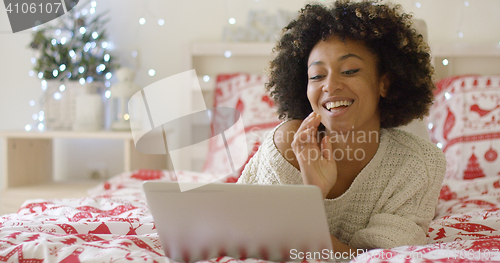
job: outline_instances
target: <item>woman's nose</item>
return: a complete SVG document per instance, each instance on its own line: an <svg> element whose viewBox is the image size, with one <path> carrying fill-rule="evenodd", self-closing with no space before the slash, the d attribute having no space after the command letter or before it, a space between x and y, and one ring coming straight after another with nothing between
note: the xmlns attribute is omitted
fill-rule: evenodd
<svg viewBox="0 0 500 263"><path fill-rule="evenodd" d="M333 93L339 90L343 89L344 86L343 85L339 80L333 77L328 77L325 82L322 88L322 91L328 93Z"/></svg>

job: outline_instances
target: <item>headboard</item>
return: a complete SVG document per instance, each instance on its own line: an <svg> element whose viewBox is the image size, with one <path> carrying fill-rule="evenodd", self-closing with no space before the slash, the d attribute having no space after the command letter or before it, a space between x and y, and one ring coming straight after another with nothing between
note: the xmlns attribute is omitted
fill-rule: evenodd
<svg viewBox="0 0 500 263"><path fill-rule="evenodd" d="M485 45L485 44L474 45L470 44L454 44L450 45L442 44L431 45L437 79L440 79L454 75L473 74L491 75L492 74L500 74L500 44Z"/></svg>

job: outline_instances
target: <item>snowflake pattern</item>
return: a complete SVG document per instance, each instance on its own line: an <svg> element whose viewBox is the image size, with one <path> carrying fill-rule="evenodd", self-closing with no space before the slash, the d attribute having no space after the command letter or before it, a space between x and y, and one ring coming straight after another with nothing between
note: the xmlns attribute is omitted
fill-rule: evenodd
<svg viewBox="0 0 500 263"><path fill-rule="evenodd" d="M55 246L51 248L49 248L49 255L56 257L58 256L60 251L62 250L56 246Z"/></svg>

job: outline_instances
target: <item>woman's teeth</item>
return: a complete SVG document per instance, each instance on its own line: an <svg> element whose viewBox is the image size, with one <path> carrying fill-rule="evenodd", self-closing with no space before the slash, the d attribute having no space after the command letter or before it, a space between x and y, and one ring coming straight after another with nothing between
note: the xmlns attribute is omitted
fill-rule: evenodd
<svg viewBox="0 0 500 263"><path fill-rule="evenodd" d="M342 106L349 106L354 102L352 101L336 101L334 102L328 102L325 104L325 108L330 111L332 108L336 108Z"/></svg>

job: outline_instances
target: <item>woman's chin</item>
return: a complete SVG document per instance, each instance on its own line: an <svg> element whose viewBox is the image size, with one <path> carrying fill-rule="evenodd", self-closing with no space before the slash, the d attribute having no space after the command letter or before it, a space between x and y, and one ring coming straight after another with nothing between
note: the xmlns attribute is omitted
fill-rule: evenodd
<svg viewBox="0 0 500 263"><path fill-rule="evenodd" d="M332 123L324 124L323 122L323 126L324 125L326 130L331 132L342 133L352 131L354 130L354 125L350 124L340 123Z"/></svg>

